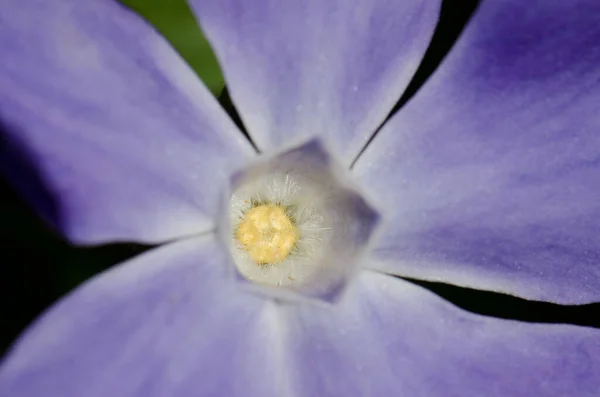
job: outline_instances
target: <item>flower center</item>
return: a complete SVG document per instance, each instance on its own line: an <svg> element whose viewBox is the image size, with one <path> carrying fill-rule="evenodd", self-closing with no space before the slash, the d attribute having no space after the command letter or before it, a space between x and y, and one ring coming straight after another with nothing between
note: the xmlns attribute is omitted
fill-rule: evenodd
<svg viewBox="0 0 600 397"><path fill-rule="evenodd" d="M237 239L242 245L252 260L259 265L268 265L280 263L288 257L294 248L299 238L299 232L291 218L286 212L285 208L279 205L273 204L261 204L250 209L246 212L237 229L235 235Z"/></svg>
<svg viewBox="0 0 600 397"><path fill-rule="evenodd" d="M231 274L237 282L247 283L255 290L259 290L276 299L283 299L314 298L333 303L340 296L358 266L358 260L366 248L371 234L379 222L379 215L362 197L325 149L321 141L311 140L304 144L257 163L237 172L231 176L231 188L228 205L221 207L227 212L222 214L219 235L228 247L235 270Z"/></svg>

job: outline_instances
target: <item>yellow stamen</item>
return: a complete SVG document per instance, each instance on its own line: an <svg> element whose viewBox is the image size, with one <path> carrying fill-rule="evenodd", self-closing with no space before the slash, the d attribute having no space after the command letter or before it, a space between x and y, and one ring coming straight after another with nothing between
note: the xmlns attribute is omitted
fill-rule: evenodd
<svg viewBox="0 0 600 397"><path fill-rule="evenodd" d="M287 258L294 247L299 237L299 233L297 228L287 214L282 206L271 204L261 204L249 210L245 213L244 217L236 231L236 237L246 250L252 260L259 264L267 265L281 262Z"/></svg>

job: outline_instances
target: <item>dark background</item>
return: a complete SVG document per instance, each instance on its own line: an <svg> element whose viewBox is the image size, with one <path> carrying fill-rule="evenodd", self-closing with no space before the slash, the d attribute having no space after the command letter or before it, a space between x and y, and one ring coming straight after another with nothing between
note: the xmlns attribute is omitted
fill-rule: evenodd
<svg viewBox="0 0 600 397"><path fill-rule="evenodd" d="M70 245L48 227L18 195L11 185L4 179L0 179L0 245L2 257L0 267L0 356L17 336L36 316L85 280L121 261L152 247L133 244L114 244L97 247L77 247ZM166 2L159 0L126 0L125 2L151 22L165 36L190 64L238 124L243 128L228 97L221 73L210 48L201 33L183 0L173 0ZM577 306L565 306L528 301L505 295L456 287L444 284L409 280L427 288L468 311L496 317L532 322L557 323L569 323L600 328L600 303ZM396 111L407 101L434 70L452 45L478 4L478 0L444 0L442 15L431 45L413 81L390 115ZM6 155L8 149L6 141L0 139L0 156Z"/></svg>

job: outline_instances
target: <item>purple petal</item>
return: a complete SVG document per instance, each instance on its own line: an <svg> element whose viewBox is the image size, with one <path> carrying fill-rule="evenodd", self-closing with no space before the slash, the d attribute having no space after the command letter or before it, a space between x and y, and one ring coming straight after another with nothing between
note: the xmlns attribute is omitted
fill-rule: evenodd
<svg viewBox="0 0 600 397"><path fill-rule="evenodd" d="M352 396L503 397L561 397L565 396L596 397L600 386L600 330L566 325L530 324L484 317L462 311L426 290L399 279L377 273L363 272L353 292L339 309L318 311L307 307L298 307L287 313L288 331L285 336L289 355L287 364L290 387L299 396Z"/></svg>
<svg viewBox="0 0 600 397"><path fill-rule="evenodd" d="M595 0L564 2L495 0L482 2L474 18L440 69L382 131L357 164L357 173L388 211L392 221L372 257L377 269L395 274L505 292L529 298L566 303L580 303L600 300L600 25L600 3Z"/></svg>
<svg viewBox="0 0 600 397"><path fill-rule="evenodd" d="M269 150L296 143L311 135L327 136L348 164L396 102L415 71L426 49L434 29L439 11L439 1L407 0L402 1L386 0L333 1L311 0L291 1L269 0L190 0L221 63L233 100L253 138L262 149Z"/></svg>
<svg viewBox="0 0 600 397"><path fill-rule="evenodd" d="M10 0L3 3L0 21L0 129L7 148L2 153L3 162L11 161L8 172L23 194L70 238L78 242L95 243L110 240L130 240L156 242L212 228L221 187L233 166L239 166L253 151L207 90L177 54L149 25L114 1L92 0L63 0L50 4L41 0ZM40 199L41 190L49 191L50 198ZM50 199L56 200L55 209L48 203Z"/></svg>
<svg viewBox="0 0 600 397"><path fill-rule="evenodd" d="M227 254L211 235L166 245L112 269L87 283L58 304L32 326L11 351L0 369L0 395L15 397L44 396L79 397L114 397L265 396L280 396L276 376L279 364L276 354L277 314L273 304L258 297L242 293L226 274Z"/></svg>

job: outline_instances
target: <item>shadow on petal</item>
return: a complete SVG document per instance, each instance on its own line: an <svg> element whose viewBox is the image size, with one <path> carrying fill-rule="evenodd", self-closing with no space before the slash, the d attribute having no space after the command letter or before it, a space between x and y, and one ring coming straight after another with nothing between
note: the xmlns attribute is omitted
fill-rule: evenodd
<svg viewBox="0 0 600 397"><path fill-rule="evenodd" d="M49 186L43 178L40 165L35 163L31 154L25 144L18 138L19 132L19 127L10 124L0 119L0 170L3 174L13 185L22 197L26 199L41 216L48 222L55 227L60 228L62 224L62 217L60 206L54 194Z"/></svg>

